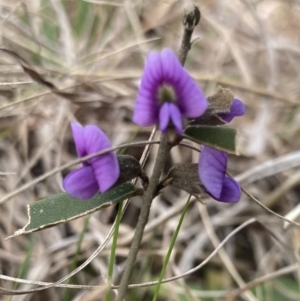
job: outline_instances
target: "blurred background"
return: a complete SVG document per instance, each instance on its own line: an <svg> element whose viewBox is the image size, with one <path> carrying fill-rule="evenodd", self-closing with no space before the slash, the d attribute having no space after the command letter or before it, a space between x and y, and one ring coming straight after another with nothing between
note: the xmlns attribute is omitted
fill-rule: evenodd
<svg viewBox="0 0 300 301"><path fill-rule="evenodd" d="M296 220L300 212L299 200L300 190L300 113L300 0L202 0L196 1L119 0L109 1L87 0L51 0L9 1L1 0L0 5L0 46L15 51L46 79L73 96L68 98L59 96L34 81L25 73L16 59L1 51L0 60L0 275L44 282L56 282L83 262L103 243L115 218L117 206L110 207L86 217L49 229L8 240L4 239L27 224L27 205L62 191L62 180L68 169L8 199L7 195L35 178L77 158L69 126L71 120L100 126L110 137L113 145L128 142L148 139L152 128L140 129L130 121L145 57L152 50L160 50L167 46L178 52L182 34L181 20L184 9L190 10L193 4L199 6L202 17L194 32L192 48L186 62L186 67L208 97L214 93L219 85L231 89L235 96L245 103L247 110L245 117L235 119L233 124L239 131L238 143L240 156L230 156L228 169L247 191L280 215ZM264 301L300 300L298 255L300 244L300 229L286 224L277 217L263 210L244 194L241 201L234 205L220 204L211 199L205 199L205 205L192 201L173 251L165 276L169 277L179 275L197 266L211 254L219 243L241 224L254 216L261 222L249 225L233 236L220 252L203 267L185 278L165 284L161 288L159 301L259 300ZM148 227L145 233L131 284L157 280L172 236L188 196L185 192L167 188L153 203ZM132 199L120 225L114 283L118 284L122 272L141 204L141 197ZM103 289L89 290L83 288L69 289L57 287L33 294L16 296L1 296L0 300L78 300L83 301L102 300ZM102 285L107 277L111 241L105 249L84 269L71 278L70 283L82 285ZM198 153L180 147L173 149L165 171L174 164L198 161ZM152 301L155 286L131 289L126 300ZM1 276L1 286L10 289L28 289L37 286L16 282ZM157 147L153 145L145 169L150 174L157 152ZM139 159L143 148L132 148L125 151ZM250 288L247 293L235 290L248 284ZM238 292L230 300L230 292Z"/></svg>

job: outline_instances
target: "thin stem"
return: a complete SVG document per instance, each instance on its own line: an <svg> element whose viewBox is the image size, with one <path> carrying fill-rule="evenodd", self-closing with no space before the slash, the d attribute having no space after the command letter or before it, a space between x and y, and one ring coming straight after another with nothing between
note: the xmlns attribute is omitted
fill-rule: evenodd
<svg viewBox="0 0 300 301"><path fill-rule="evenodd" d="M162 134L161 138L158 152L157 157L151 178L150 179L148 188L144 196L143 205L141 210L136 228L135 234L132 241L126 265L124 272L122 276L116 301L123 301L124 298L127 291L130 278L137 255L142 238L145 226L148 220L150 209L156 190L157 185L171 147L168 143L167 136Z"/></svg>
<svg viewBox="0 0 300 301"><path fill-rule="evenodd" d="M180 217L180 219L172 238L166 257L164 261L163 265L158 281L152 301L156 301L157 300L160 288L167 266L168 263L173 249L182 224L183 220L188 208L189 204L190 204L191 196L189 196L182 213Z"/></svg>
<svg viewBox="0 0 300 301"><path fill-rule="evenodd" d="M117 241L119 230L120 223L122 215L123 202L120 202L118 209L115 226L112 244L110 257L108 275L108 279L109 287L106 296L106 301L110 301L111 299L111 288L110 288L113 277L114 266L116 250L117 246Z"/></svg>
<svg viewBox="0 0 300 301"><path fill-rule="evenodd" d="M135 232L124 271L121 280L116 301L123 301L127 291L130 278L142 238L145 226L148 220L151 205L156 192L157 186L169 152L172 147L168 142L167 135L162 134L160 142L159 148L152 175L149 182L149 185L144 195L143 206L142 206ZM183 16L184 33L179 51L179 60L183 66L191 46L191 39L194 28L200 21L200 11L195 5L193 10Z"/></svg>
<svg viewBox="0 0 300 301"><path fill-rule="evenodd" d="M184 27L184 31L181 44L179 51L178 58L182 65L184 65L187 55L191 47L191 39L195 26L197 26L200 20L200 16L201 16L198 6L194 6L194 9L188 13L184 13L184 15L182 21Z"/></svg>

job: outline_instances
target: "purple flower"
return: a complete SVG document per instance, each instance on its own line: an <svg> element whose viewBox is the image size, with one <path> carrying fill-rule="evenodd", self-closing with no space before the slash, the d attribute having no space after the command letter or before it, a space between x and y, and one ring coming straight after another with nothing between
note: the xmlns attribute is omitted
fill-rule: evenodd
<svg viewBox="0 0 300 301"><path fill-rule="evenodd" d="M88 199L94 196L99 191L103 193L113 186L119 177L120 172L117 157L115 153L111 152L92 159L83 163L83 166L73 171L66 176L63 182L63 187L68 194L81 199ZM96 126L92 125L88 125L84 127L75 123L71 123L71 127L76 147L77 153L80 158L100 151L111 147L111 143L103 131Z"/></svg>
<svg viewBox="0 0 300 301"><path fill-rule="evenodd" d="M232 103L230 108L230 112L228 113L217 114L224 120L224 121L228 123L232 121L233 118L239 116L243 116L245 113L245 107L243 103L238 99L234 99Z"/></svg>
<svg viewBox="0 0 300 301"><path fill-rule="evenodd" d="M235 203L239 201L241 194L241 189L239 184L233 179L226 176L227 160L227 153L205 146L203 146L202 151L200 157L198 168L200 179L205 188L207 193L213 198L218 201L222 202Z"/></svg>
<svg viewBox="0 0 300 301"><path fill-rule="evenodd" d="M175 127L176 133L181 134L183 130L183 117L194 118L201 116L207 108L208 103L203 93L187 72L182 66L172 50L168 49L164 49L160 55L156 52L151 52L147 58L140 86L137 97L133 118L134 122L141 126L148 126L158 124L161 131L166 132L170 124Z"/></svg>
<svg viewBox="0 0 300 301"><path fill-rule="evenodd" d="M200 157L198 168L198 173L201 181L205 188L207 193L213 198L218 201L222 202L235 203L239 201L241 194L241 188L238 182L233 179L226 176L227 160L227 153L205 146L203 146L202 151ZM234 117L241 116L245 115L245 107L243 103L238 99L234 99L231 105L229 113L223 113L218 115L226 122L229 123Z"/></svg>

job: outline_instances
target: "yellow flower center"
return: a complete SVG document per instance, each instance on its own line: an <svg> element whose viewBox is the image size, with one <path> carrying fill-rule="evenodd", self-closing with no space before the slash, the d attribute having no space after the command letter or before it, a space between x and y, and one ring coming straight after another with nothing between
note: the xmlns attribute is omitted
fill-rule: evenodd
<svg viewBox="0 0 300 301"><path fill-rule="evenodd" d="M158 88L157 97L159 101L160 104L162 104L165 102L175 102L176 100L176 94L172 86L164 84Z"/></svg>

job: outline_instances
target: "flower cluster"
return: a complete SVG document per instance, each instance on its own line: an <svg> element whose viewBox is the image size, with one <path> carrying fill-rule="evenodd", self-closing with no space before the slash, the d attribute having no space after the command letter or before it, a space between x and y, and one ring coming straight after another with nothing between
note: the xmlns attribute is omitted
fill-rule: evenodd
<svg viewBox="0 0 300 301"><path fill-rule="evenodd" d="M209 105L206 98L201 90L181 65L174 53L169 49L164 49L161 54L152 51L147 58L144 71L138 92L133 117L133 121L139 125L146 126L158 124L160 130L165 133L169 130L174 130L180 136L183 132L186 120L199 118L205 113ZM83 199L89 199L99 191L103 193L112 187L117 181L120 176L120 167L115 153L111 152L99 156L83 163L82 167L70 173L64 180L63 185L65 190L71 195ZM226 176L227 160L227 153L203 145L198 166L198 175L206 193L217 201L233 203L239 201L241 194L240 185L230 177ZM111 147L109 140L105 134L96 126L90 125L83 127L73 122L71 126L78 156L82 157ZM225 111L215 114L225 123L230 123L234 117L245 115L245 108L239 99L232 99Z"/></svg>
<svg viewBox="0 0 300 301"><path fill-rule="evenodd" d="M175 55L170 49L164 49L160 55L155 52L150 53L146 61L141 83L138 93L134 112L133 121L139 125L146 126L158 124L161 131L164 132L170 127L174 127L177 133L181 134L183 130L183 118L196 118L201 116L207 109L208 103L201 90L184 69ZM200 157L198 170L200 179L207 193L216 200L224 202L236 202L240 199L241 191L239 184L233 179L226 176L227 158L227 154L218 150L204 146ZM229 123L234 117L244 115L245 108L242 102L238 99L234 99L228 113L222 113L218 115L223 121Z"/></svg>

